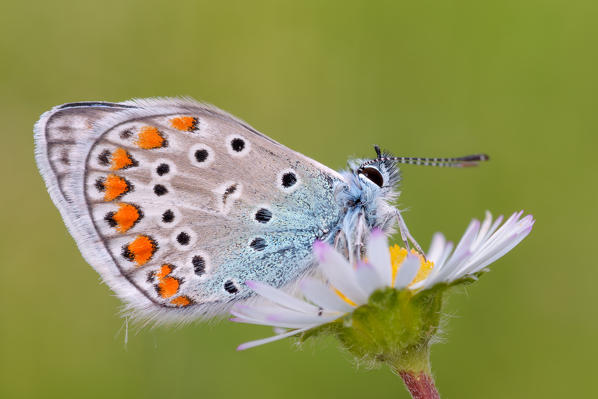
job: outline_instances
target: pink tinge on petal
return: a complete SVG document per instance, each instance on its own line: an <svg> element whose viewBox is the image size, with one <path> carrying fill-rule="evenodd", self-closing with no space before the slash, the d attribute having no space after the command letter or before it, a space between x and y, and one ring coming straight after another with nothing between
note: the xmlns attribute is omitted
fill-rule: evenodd
<svg viewBox="0 0 598 399"><path fill-rule="evenodd" d="M376 227L372 229L371 233L371 237L373 238L377 238L382 236L383 238L385 235L384 233L380 228Z"/></svg>
<svg viewBox="0 0 598 399"><path fill-rule="evenodd" d="M316 240L313 245L313 251L316 256L320 262L324 261L325 259L325 254L329 251L334 249L328 244L320 240Z"/></svg>
<svg viewBox="0 0 598 399"><path fill-rule="evenodd" d="M356 270L359 270L361 268L370 268L373 266L361 260L358 260L356 264Z"/></svg>

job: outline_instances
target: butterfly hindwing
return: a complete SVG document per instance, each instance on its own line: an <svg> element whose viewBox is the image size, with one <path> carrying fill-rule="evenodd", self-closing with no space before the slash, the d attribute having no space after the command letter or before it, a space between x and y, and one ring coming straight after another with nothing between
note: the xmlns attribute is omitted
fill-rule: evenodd
<svg viewBox="0 0 598 399"><path fill-rule="evenodd" d="M56 109L39 122L36 129L38 163L51 165L43 174L49 187L68 200L53 196L81 250L115 292L142 315L159 319L194 317L200 314L213 314L225 310L230 303L247 297L249 293L243 282L249 280L259 280L279 287L291 283L309 268L311 261L311 246L315 239L327 237L339 222L342 213L334 199L333 185L340 177L337 173L279 144L226 113L190 100L165 99L132 101L114 105L96 104ZM69 164L58 173L54 165L61 161L50 150L50 141L62 133L47 122L61 119L61 125L69 126L70 120L77 120L82 127L71 128L77 136L69 146ZM66 182L60 179L64 175L69 176Z"/></svg>

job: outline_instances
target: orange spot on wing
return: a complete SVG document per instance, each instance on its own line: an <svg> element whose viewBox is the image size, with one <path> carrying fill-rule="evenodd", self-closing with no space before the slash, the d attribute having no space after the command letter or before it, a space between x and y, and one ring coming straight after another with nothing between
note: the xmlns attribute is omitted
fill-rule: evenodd
<svg viewBox="0 0 598 399"><path fill-rule="evenodd" d="M134 226L135 223L140 219L141 215L139 209L133 205L124 203L119 204L119 210L111 217L116 223L116 230L122 233L127 231Z"/></svg>
<svg viewBox="0 0 598 399"><path fill-rule="evenodd" d="M159 289L159 295L163 298L169 298L176 294L178 291L180 283L179 280L173 277L165 277L160 281L158 285Z"/></svg>
<svg viewBox="0 0 598 399"><path fill-rule="evenodd" d="M144 235L140 235L126 247L125 257L137 263L137 266L141 266L148 262L151 258L155 252L157 248L156 242L151 238Z"/></svg>
<svg viewBox="0 0 598 399"><path fill-rule="evenodd" d="M163 147L165 144L165 139L156 127L150 126L143 126L138 136L138 139L136 143L140 148L147 149L153 149Z"/></svg>
<svg viewBox="0 0 598 399"><path fill-rule="evenodd" d="M155 274L155 277L160 281L171 273L174 267L168 264L163 264L165 265L162 265L160 270L159 272Z"/></svg>
<svg viewBox="0 0 598 399"><path fill-rule="evenodd" d="M170 120L172 126L176 129L183 131L189 131L189 132L197 130L198 119L194 117L186 116L181 117L177 117Z"/></svg>
<svg viewBox="0 0 598 399"><path fill-rule="evenodd" d="M113 174L109 174L103 182L103 186L105 190L104 199L106 201L111 201L118 198L123 195L130 191L131 187L129 183L123 178Z"/></svg>
<svg viewBox="0 0 598 399"><path fill-rule="evenodd" d="M173 296L178 292L181 282L182 281L174 277L169 276L175 267L169 264L165 264L161 266L159 271L154 273L153 275L158 281L155 287L159 296L163 298L169 298Z"/></svg>
<svg viewBox="0 0 598 399"><path fill-rule="evenodd" d="M170 303L177 306L181 307L185 307L190 305L193 302L186 296L180 296L171 300Z"/></svg>
<svg viewBox="0 0 598 399"><path fill-rule="evenodd" d="M129 167L135 165L133 160L128 152L122 148L117 148L111 155L111 170L117 170Z"/></svg>

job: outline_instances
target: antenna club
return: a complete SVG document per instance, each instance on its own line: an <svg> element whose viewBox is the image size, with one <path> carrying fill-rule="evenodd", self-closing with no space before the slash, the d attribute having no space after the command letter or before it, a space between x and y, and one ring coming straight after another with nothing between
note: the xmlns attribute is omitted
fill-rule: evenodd
<svg viewBox="0 0 598 399"><path fill-rule="evenodd" d="M463 161L470 162L487 161L491 158L486 154L473 154L475 155L470 155L458 158L456 159Z"/></svg>

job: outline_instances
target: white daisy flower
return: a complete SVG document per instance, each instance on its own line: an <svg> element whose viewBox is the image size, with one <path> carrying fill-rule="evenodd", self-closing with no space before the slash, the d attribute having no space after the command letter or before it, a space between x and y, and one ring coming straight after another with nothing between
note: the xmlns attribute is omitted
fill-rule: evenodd
<svg viewBox="0 0 598 399"><path fill-rule="evenodd" d="M231 312L235 317L231 320L238 322L271 326L282 332L272 337L245 343L239 346L239 351L309 331L351 314L356 309L371 302L373 293L390 288L396 291L408 291L412 296L437 287L446 287L464 281L474 279L490 264L506 254L530 233L535 219L530 215L521 218L523 211L512 214L501 227L502 215L493 222L489 211L482 223L474 219L470 224L456 247L440 233L434 235L430 248L425 258L420 254L395 246L389 248L384 234L378 230L373 230L366 249L366 260L355 265L349 264L346 259L329 245L319 241L314 244L314 253L319 261L319 268L327 280L327 283L309 276L299 282L300 296L291 295L284 291L256 281L246 281L249 287L267 301L257 303L236 305ZM436 332L437 319L432 329Z"/></svg>

